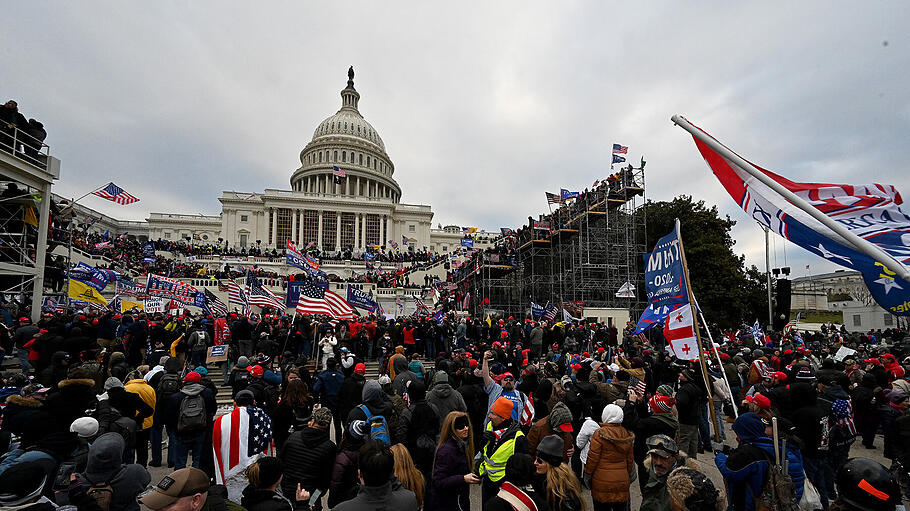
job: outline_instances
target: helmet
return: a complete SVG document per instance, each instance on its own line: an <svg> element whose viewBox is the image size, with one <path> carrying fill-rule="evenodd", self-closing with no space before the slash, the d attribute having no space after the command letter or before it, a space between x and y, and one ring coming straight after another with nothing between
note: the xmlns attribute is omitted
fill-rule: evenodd
<svg viewBox="0 0 910 511"><path fill-rule="evenodd" d="M837 488L841 498L847 503L858 508L870 510L889 510L901 503L901 491L898 483L893 480L888 470L880 464L870 459L864 458L851 458L838 472L836 478Z"/></svg>

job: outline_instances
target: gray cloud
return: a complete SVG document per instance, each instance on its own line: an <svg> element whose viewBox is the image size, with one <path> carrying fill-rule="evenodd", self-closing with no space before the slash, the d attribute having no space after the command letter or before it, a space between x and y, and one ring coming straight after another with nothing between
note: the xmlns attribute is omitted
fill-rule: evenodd
<svg viewBox="0 0 910 511"><path fill-rule="evenodd" d="M90 205L120 218L141 219L150 211L218 214L221 190L259 191L267 187L284 187L317 123L338 109L347 66L354 64L362 114L382 133L407 201L433 205L437 222L493 228L518 225L529 215L547 210L542 192L583 188L609 173L609 149L613 141L630 146L629 160L648 159L648 197L660 201L685 193L715 205L740 222L734 232L749 262L763 267L762 235L718 185L685 132L672 126L668 117L679 112L752 161L796 180L857 183L871 181L893 183L907 194L908 68L906 5L823 2L755 4L650 2L645 5L615 5L598 2L503 2L437 5L429 2L259 3L211 2L78 2L16 3L5 7L5 29L0 35L0 93L19 100L22 111L45 122L53 152L64 161L59 193L76 196L111 179L143 200L126 208L94 201ZM791 247L787 260L792 267L834 268Z"/></svg>

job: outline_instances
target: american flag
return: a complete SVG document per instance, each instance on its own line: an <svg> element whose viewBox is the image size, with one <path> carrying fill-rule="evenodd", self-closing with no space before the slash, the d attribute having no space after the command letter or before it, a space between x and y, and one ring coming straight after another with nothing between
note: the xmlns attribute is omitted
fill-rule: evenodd
<svg viewBox="0 0 910 511"><path fill-rule="evenodd" d="M249 306L249 301L246 293L242 287L232 280L228 282L228 296L229 302L241 304L245 306Z"/></svg>
<svg viewBox="0 0 910 511"><path fill-rule="evenodd" d="M266 287L262 286L258 279L253 274L248 274L247 279L247 288L249 291L249 304L256 305L264 308L269 307L278 309L282 311L286 308L282 300Z"/></svg>
<svg viewBox="0 0 910 511"><path fill-rule="evenodd" d="M416 311L415 309L414 317L423 316L427 316L431 314L431 312L427 306L423 301L423 300L415 297Z"/></svg>
<svg viewBox="0 0 910 511"><path fill-rule="evenodd" d="M354 318L354 312L350 305L340 296L330 291L324 289L311 283L307 282L300 287L300 293L296 310L298 314L326 315L336 319L344 319L349 320Z"/></svg>
<svg viewBox="0 0 910 511"><path fill-rule="evenodd" d="M544 318L549 321L552 321L556 316L558 312L558 308L550 302L548 302L545 307Z"/></svg>
<svg viewBox="0 0 910 511"><path fill-rule="evenodd" d="M627 154L628 148L629 147L618 144L613 144L612 148L612 153L615 154Z"/></svg>
<svg viewBox="0 0 910 511"><path fill-rule="evenodd" d="M535 408L533 402L533 393L530 393L525 400L524 405L520 419L521 424L525 426L531 425L533 421L535 414Z"/></svg>
<svg viewBox="0 0 910 511"><path fill-rule="evenodd" d="M207 308L212 315L216 317L222 317L228 314L228 306L209 290L205 288L204 293L206 300L206 304Z"/></svg>
<svg viewBox="0 0 910 511"><path fill-rule="evenodd" d="M630 376L629 384L629 388L631 388L641 395L644 395L646 388L645 382L633 376Z"/></svg>
<svg viewBox="0 0 910 511"><path fill-rule="evenodd" d="M125 191L113 183L111 182L101 189L92 193L92 194L122 205L130 204L139 201L139 199Z"/></svg>
<svg viewBox="0 0 910 511"><path fill-rule="evenodd" d="M560 196L549 192L545 192L548 204L557 204L561 202L560 200Z"/></svg>
<svg viewBox="0 0 910 511"><path fill-rule="evenodd" d="M644 343L648 343L649 342L648 339L642 331L641 333L637 334L638 338Z"/></svg>
<svg viewBox="0 0 910 511"><path fill-rule="evenodd" d="M114 248L114 246L112 242L108 241L103 241L105 242L99 242L94 245L95 249L107 249Z"/></svg>
<svg viewBox="0 0 910 511"><path fill-rule="evenodd" d="M342 178L346 177L346 171L336 166L333 166L333 176L335 177Z"/></svg>
<svg viewBox="0 0 910 511"><path fill-rule="evenodd" d="M857 433L854 421L853 414L852 399L839 399L834 402L832 406L837 425L841 426L848 429L854 437Z"/></svg>
<svg viewBox="0 0 910 511"><path fill-rule="evenodd" d="M783 335L785 336L795 327L797 323L797 319L792 319L784 326L783 331Z"/></svg>
<svg viewBox="0 0 910 511"><path fill-rule="evenodd" d="M233 409L230 413L217 418L213 428L213 446L217 468L216 473L216 480L218 484L223 484L233 476L241 473L254 461L261 456L273 455L274 449L272 441L272 426L270 418L262 409L255 407L239 407Z"/></svg>

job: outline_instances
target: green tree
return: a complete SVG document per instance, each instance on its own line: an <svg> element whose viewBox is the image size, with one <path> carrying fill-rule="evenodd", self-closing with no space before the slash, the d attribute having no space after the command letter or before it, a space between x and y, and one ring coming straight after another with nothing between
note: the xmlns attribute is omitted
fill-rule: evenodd
<svg viewBox="0 0 910 511"><path fill-rule="evenodd" d="M648 202L644 205L647 225L645 240L649 252L659 239L673 230L676 218L680 220L681 234L693 288L701 309L707 321L716 324L721 328L735 327L744 322L751 324L756 318L760 319L767 315L766 287L763 273L753 266L746 269L744 256L734 253L733 248L735 242L730 233L736 222L728 216L721 218L716 206L708 208L703 201L693 201L691 196L681 195L668 202Z"/></svg>

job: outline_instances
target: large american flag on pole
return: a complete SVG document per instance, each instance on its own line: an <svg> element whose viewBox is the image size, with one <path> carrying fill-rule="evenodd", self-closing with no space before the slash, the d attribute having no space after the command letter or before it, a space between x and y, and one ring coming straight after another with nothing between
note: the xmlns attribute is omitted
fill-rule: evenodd
<svg viewBox="0 0 910 511"><path fill-rule="evenodd" d="M216 478L217 484L223 484L231 477L241 473L258 458L264 455L273 455L274 447L272 440L272 426L270 418L262 409L255 407L236 407L228 414L217 417L213 429L213 437L212 441L216 466Z"/></svg>
<svg viewBox="0 0 910 511"><path fill-rule="evenodd" d="M297 314L325 315L337 319L341 319L350 320L354 318L354 310L342 297L330 291L324 289L309 282L307 282L300 287L300 293L296 310Z"/></svg>
<svg viewBox="0 0 910 511"><path fill-rule="evenodd" d="M261 285L258 279L253 274L248 274L247 279L247 287L249 290L249 303L256 306L274 308L284 311L285 307L283 301L267 288Z"/></svg>
<svg viewBox="0 0 910 511"><path fill-rule="evenodd" d="M108 185L92 193L92 194L122 205L130 204L139 201L139 199L111 182Z"/></svg>

